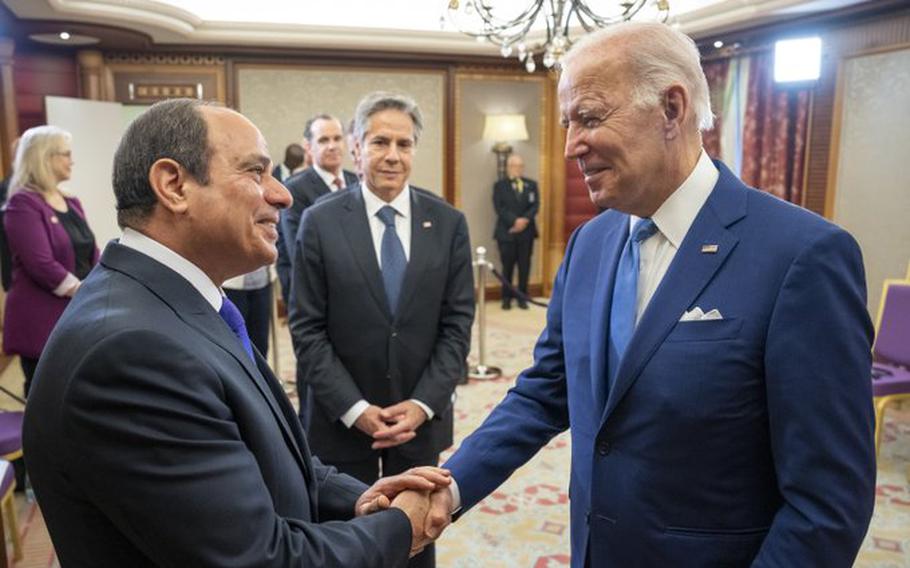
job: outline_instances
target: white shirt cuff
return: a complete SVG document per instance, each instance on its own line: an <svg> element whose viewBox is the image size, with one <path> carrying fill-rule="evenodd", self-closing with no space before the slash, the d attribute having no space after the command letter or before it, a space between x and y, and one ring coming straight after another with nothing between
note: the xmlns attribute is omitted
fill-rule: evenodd
<svg viewBox="0 0 910 568"><path fill-rule="evenodd" d="M340 419L347 428L351 428L363 412L369 407L369 403L365 400L361 399L342 415Z"/></svg>
<svg viewBox="0 0 910 568"><path fill-rule="evenodd" d="M434 413L428 405L417 399L412 398L410 400L419 406L425 412L427 416L427 420L432 420L434 416Z"/></svg>
<svg viewBox="0 0 910 568"><path fill-rule="evenodd" d="M71 273L67 273L66 277L63 280L52 292L55 295L59 297L64 297L69 290L74 286L80 282L79 278Z"/></svg>
<svg viewBox="0 0 910 568"><path fill-rule="evenodd" d="M449 513L454 513L461 508L461 504L460 491L457 482L453 477L449 486L452 498L452 509Z"/></svg>

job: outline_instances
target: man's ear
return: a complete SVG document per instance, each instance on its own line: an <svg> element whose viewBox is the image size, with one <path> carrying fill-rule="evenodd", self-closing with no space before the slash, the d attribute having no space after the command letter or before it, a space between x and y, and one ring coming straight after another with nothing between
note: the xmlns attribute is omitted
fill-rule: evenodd
<svg viewBox="0 0 910 568"><path fill-rule="evenodd" d="M689 117L690 109L690 104L689 95L686 89L681 85L675 84L669 87L664 94L663 101L663 110L665 122L665 132L668 139L673 139L679 136L682 130L683 125Z"/></svg>
<svg viewBox="0 0 910 568"><path fill-rule="evenodd" d="M187 201L188 191L187 183L190 179L183 167L177 162L169 158L162 158L153 163L149 171L149 181L160 205L174 214L182 214L186 212L188 205Z"/></svg>

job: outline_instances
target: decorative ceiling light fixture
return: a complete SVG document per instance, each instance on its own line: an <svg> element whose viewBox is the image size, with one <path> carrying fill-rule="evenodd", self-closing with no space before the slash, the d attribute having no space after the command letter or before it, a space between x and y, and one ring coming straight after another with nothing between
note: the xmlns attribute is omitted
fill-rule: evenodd
<svg viewBox="0 0 910 568"><path fill-rule="evenodd" d="M496 8L497 0L449 0L447 12L448 20L458 31L482 41L489 41L499 46L502 57L509 57L514 51L529 73L537 69L536 57L540 56L542 64L549 69L558 64L573 42L571 32L581 27L586 32L629 20L645 8L645 12L652 12L658 21L666 22L669 14L669 0L524 0L526 6L520 7L521 2L500 0ZM536 41L532 28L541 29L545 24L545 37L541 30L540 41ZM536 24L538 20L542 20L543 24Z"/></svg>

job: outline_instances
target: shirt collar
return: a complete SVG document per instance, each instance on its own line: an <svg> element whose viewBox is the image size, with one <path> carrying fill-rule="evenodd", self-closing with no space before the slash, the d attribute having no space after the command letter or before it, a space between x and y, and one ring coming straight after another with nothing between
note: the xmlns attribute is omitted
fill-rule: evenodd
<svg viewBox="0 0 910 568"><path fill-rule="evenodd" d="M343 170L340 170L338 176L320 167L314 161L313 168L333 193L338 189L334 184L334 180L337 176L342 182L342 188L346 185Z"/></svg>
<svg viewBox="0 0 910 568"><path fill-rule="evenodd" d="M718 180L719 172L703 149L693 170L684 182L671 194L651 217L660 232L678 250L685 236ZM639 217L632 215L630 225L630 234Z"/></svg>
<svg viewBox="0 0 910 568"><path fill-rule="evenodd" d="M121 245L139 252L168 267L176 272L190 283L216 311L220 311L223 301L221 291L201 269L191 262L163 244L131 228L125 228L119 241Z"/></svg>
<svg viewBox="0 0 910 568"><path fill-rule="evenodd" d="M410 218L411 210L410 189L407 183L403 189L389 204L382 200L369 189L366 182L361 184L361 188L366 208L368 218L372 218L383 207L387 205L393 207L399 215L406 219Z"/></svg>

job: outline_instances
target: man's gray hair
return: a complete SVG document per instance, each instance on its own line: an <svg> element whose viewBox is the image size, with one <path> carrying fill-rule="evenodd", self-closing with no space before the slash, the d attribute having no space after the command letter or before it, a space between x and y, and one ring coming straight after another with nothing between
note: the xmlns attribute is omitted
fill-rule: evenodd
<svg viewBox="0 0 910 568"><path fill-rule="evenodd" d="M357 141L362 141L368 129L368 122L371 116L385 110L396 110L407 114L413 122L414 140L416 145L422 131L422 117L416 102L408 96L384 91L376 91L367 95L358 103L354 117L354 134Z"/></svg>
<svg viewBox="0 0 910 568"><path fill-rule="evenodd" d="M604 57L610 57L614 52L606 48L607 41L614 45L622 44L622 48L616 51L616 56L623 57L630 74L633 100L639 105L650 106L658 104L668 87L674 84L682 84L689 94L697 128L705 131L712 127L714 118L711 109L709 89L705 75L700 63L700 54L694 41L688 36L666 24L651 22L626 22L608 27L585 36L575 43L565 58L566 63L575 57L589 57L581 53L590 50L602 50Z"/></svg>
<svg viewBox="0 0 910 568"><path fill-rule="evenodd" d="M112 181L116 200L117 218L120 227L140 228L152 213L158 201L149 179L150 167L159 159L167 158L178 162L194 180L203 185L209 184L209 161L212 153L208 143L208 131L206 122L199 109L204 106L220 106L219 104L195 99L182 98L163 101L156 103L134 120L127 129L114 156Z"/></svg>

